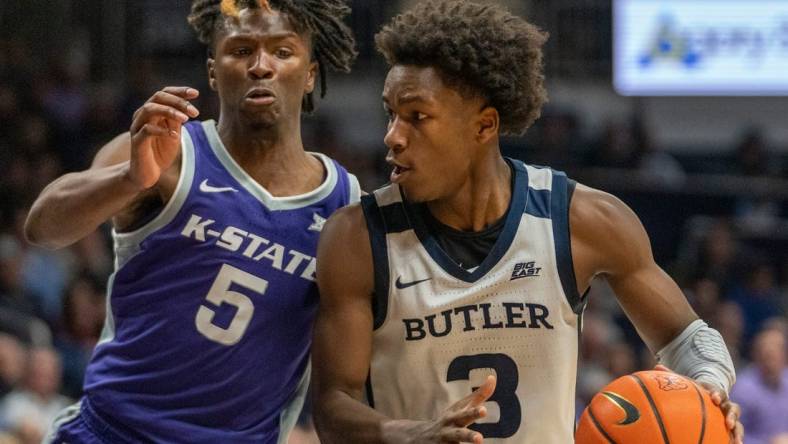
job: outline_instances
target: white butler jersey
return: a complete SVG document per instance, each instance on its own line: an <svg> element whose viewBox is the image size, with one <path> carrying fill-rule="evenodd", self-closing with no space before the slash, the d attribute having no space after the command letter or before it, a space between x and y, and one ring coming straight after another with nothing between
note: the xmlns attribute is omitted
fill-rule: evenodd
<svg viewBox="0 0 788 444"><path fill-rule="evenodd" d="M375 284L373 350L367 394L368 402L377 410L393 418L424 420L437 418L446 408L478 387L489 374L497 374L497 388L487 404L488 416L471 427L484 435L486 443L564 444L573 442L576 377L580 315L586 302L578 295L572 266L568 220L568 180L563 173L510 160L514 173L512 200L502 231L487 258L472 273L458 266L442 251L411 204L404 201L397 185L388 185L361 199L370 234L375 270Z"/></svg>

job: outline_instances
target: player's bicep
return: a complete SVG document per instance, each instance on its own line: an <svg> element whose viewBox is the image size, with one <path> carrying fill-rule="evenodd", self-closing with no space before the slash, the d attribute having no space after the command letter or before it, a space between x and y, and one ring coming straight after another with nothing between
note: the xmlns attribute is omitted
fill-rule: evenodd
<svg viewBox="0 0 788 444"><path fill-rule="evenodd" d="M585 188L579 194L580 218L577 224L582 243L580 250L586 252L584 258L592 264L593 274L599 274L608 280L620 304L647 344L653 351L657 351L697 318L676 282L655 263L647 233L637 216L627 205L609 194Z"/></svg>
<svg viewBox="0 0 788 444"><path fill-rule="evenodd" d="M118 164L130 160L131 140L129 132L124 132L113 139L99 149L92 162L91 169L101 168Z"/></svg>
<svg viewBox="0 0 788 444"><path fill-rule="evenodd" d="M320 305L314 332L313 351L314 385L317 392L340 390L358 399L362 398L364 385L368 374L371 352L373 321L371 294L373 286L371 255L365 224L358 204L340 211L329 219L322 232L317 255L317 279L320 292Z"/></svg>

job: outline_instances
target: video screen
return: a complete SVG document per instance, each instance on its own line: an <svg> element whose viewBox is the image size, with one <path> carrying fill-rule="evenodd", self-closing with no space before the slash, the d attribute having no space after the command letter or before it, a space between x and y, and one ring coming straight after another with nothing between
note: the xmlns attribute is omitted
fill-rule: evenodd
<svg viewBox="0 0 788 444"><path fill-rule="evenodd" d="M667 95L749 96L788 95L788 0L750 0L746 1L718 0L614 0L614 60L613 75L614 87L619 94L638 96Z"/></svg>

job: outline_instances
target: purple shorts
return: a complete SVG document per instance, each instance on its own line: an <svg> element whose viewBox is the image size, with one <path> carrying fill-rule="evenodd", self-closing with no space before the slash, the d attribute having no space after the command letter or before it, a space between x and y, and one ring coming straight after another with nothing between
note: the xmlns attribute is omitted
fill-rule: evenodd
<svg viewBox="0 0 788 444"><path fill-rule="evenodd" d="M131 444L141 441L128 438L101 419L90 406L87 399L83 398L80 402L67 408L58 415L48 435L44 440L43 444Z"/></svg>

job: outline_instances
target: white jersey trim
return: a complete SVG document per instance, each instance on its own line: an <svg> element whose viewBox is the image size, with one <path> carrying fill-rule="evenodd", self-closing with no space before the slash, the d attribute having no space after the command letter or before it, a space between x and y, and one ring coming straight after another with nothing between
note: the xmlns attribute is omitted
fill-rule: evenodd
<svg viewBox="0 0 788 444"><path fill-rule="evenodd" d="M530 165L521 162L521 165L525 166L528 174L529 181L528 186L534 190L551 190L552 188L553 177L552 170L548 170L550 174L539 173L540 169Z"/></svg>
<svg viewBox="0 0 788 444"><path fill-rule="evenodd" d="M356 176L352 174L348 173L347 175L349 183L349 205L360 201L361 191L360 185Z"/></svg>
<svg viewBox="0 0 788 444"><path fill-rule="evenodd" d="M378 189L373 192L375 199L377 203L378 207L382 207L390 205L395 203L399 203L403 201L401 195L398 184L392 183L388 185Z"/></svg>
<svg viewBox="0 0 788 444"><path fill-rule="evenodd" d="M152 220L136 230L129 232L118 232L113 229L112 234L115 246L115 270L120 269L139 249L139 244L148 236L155 231L165 226L175 218L189 194L193 180L195 169L195 158L194 145L189 133L186 129L182 127L181 138L181 165L179 177L174 193L160 213Z"/></svg>
<svg viewBox="0 0 788 444"><path fill-rule="evenodd" d="M287 444L289 436L296 424L304 405L310 380L311 370L311 361L308 361L307 365L292 398L280 414L279 433L277 444Z"/></svg>
<svg viewBox="0 0 788 444"><path fill-rule="evenodd" d="M201 123L210 145L215 155L230 174L251 194L271 210L290 210L302 208L318 202L330 195L334 189L338 180L338 175L336 167L331 159L321 153L313 152L307 152L321 161L326 172L326 177L322 184L313 190L299 195L280 197L276 197L258 183L245 171L241 167L229 153L218 135L215 120L207 120Z"/></svg>
<svg viewBox="0 0 788 444"><path fill-rule="evenodd" d="M42 441L42 444L48 444L53 443L61 427L79 417L81 410L81 399L80 401L67 407L59 412L55 418L46 435Z"/></svg>
<svg viewBox="0 0 788 444"><path fill-rule="evenodd" d="M105 320L99 340L96 345L97 346L104 343L110 342L114 339L115 331L115 323L112 311L112 298L114 282L117 270L111 274L108 280L106 295L105 312Z"/></svg>

